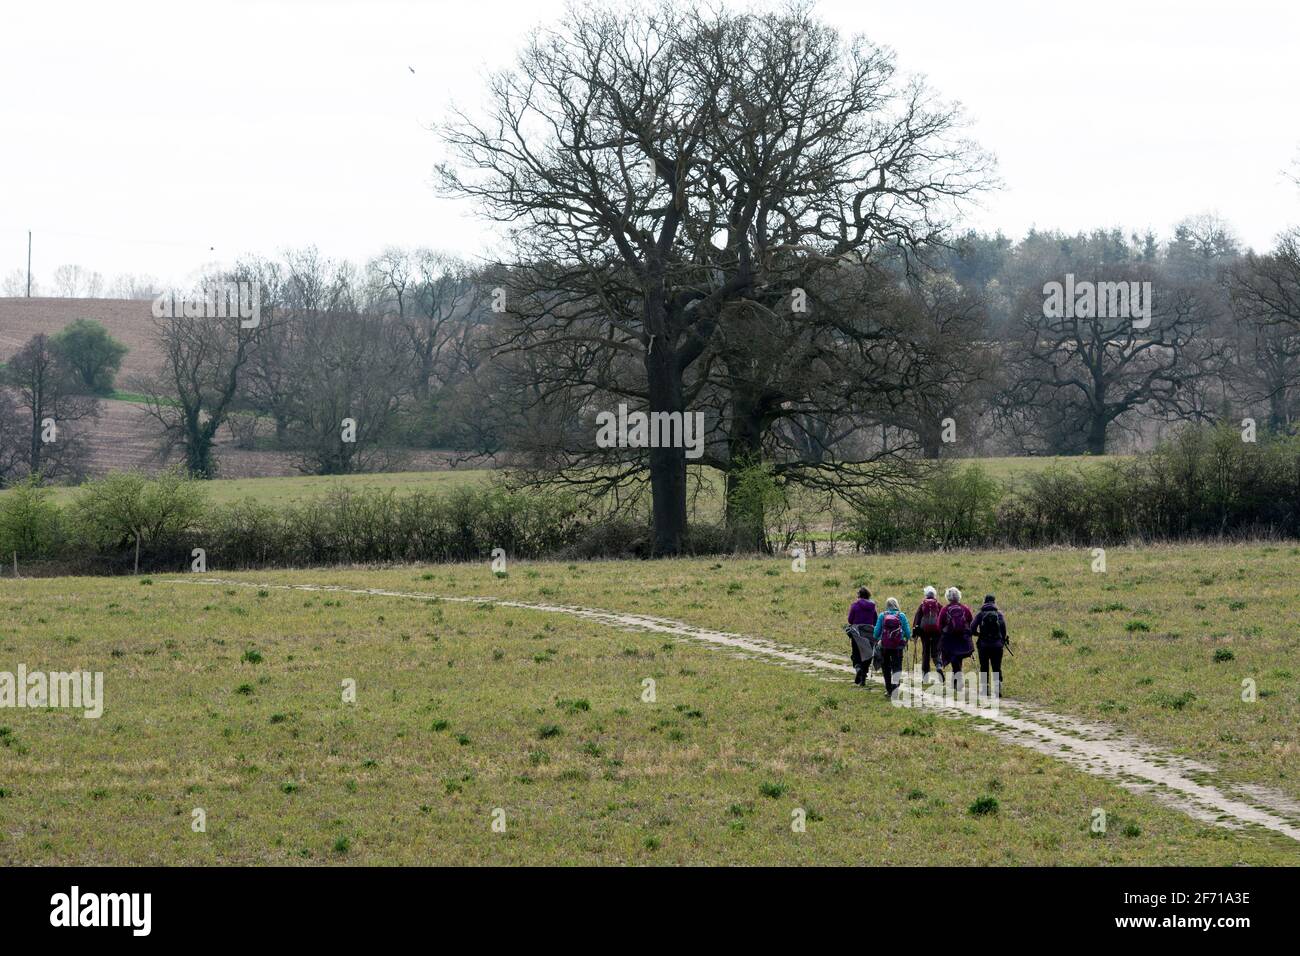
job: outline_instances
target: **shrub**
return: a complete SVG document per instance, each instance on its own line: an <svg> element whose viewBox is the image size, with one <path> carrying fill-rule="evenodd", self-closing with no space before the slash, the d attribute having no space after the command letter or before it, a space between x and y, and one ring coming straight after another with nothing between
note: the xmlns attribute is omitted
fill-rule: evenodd
<svg viewBox="0 0 1300 956"><path fill-rule="evenodd" d="M747 551L773 550L767 535L768 529L782 524L791 506L785 484L776 476L771 464L749 464L730 475L727 496L728 519L735 542L740 548Z"/></svg>
<svg viewBox="0 0 1300 956"><path fill-rule="evenodd" d="M600 521L582 529L571 545L562 552L563 557L577 559L646 557L652 552L652 533L648 523L626 519L612 518L605 521Z"/></svg>
<svg viewBox="0 0 1300 956"><path fill-rule="evenodd" d="M61 512L50 499L50 491L39 484L37 478L33 476L16 485L0 498L0 559L8 558L16 552L20 558L30 559L47 557L55 553L59 545L62 532Z"/></svg>
<svg viewBox="0 0 1300 956"><path fill-rule="evenodd" d="M848 536L861 549L876 551L974 546L993 540L998 530L998 506L1007 491L978 465L973 464L959 469L946 464L938 467L917 486L880 491L871 496L869 505L850 518Z"/></svg>
<svg viewBox="0 0 1300 956"><path fill-rule="evenodd" d="M1259 443L1242 442L1237 429L1224 427L1187 427L1154 450L1130 461L1090 464L1087 468L1056 466L1026 476L1013 491L1003 488L975 467L937 469L916 487L876 492L850 522L850 537L860 548L878 551L985 545L1028 547L1051 545L1091 546L1133 540L1176 540L1226 536L1300 536L1300 437L1265 436Z"/></svg>
<svg viewBox="0 0 1300 956"><path fill-rule="evenodd" d="M206 511L205 497L199 483L172 470L151 479L134 472L115 473L87 483L79 492L71 508L70 521L74 543L88 552L111 559L123 557L138 544L142 563L156 564L169 560L178 562L184 554L189 535L198 529Z"/></svg>

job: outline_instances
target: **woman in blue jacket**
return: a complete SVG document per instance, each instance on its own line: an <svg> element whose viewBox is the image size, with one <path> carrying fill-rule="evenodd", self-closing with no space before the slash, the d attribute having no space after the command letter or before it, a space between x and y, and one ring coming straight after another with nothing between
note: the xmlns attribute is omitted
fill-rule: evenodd
<svg viewBox="0 0 1300 956"><path fill-rule="evenodd" d="M906 644L911 636L911 628L907 616L900 610L898 600L891 596L886 602L886 609L876 622L874 633L880 644L881 666L884 676L887 694L892 698L900 682Z"/></svg>

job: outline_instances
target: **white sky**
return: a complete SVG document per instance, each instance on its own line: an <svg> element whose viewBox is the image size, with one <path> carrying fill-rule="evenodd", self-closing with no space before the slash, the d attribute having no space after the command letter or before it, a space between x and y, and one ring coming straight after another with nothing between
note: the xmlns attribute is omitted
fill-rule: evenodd
<svg viewBox="0 0 1300 956"><path fill-rule="evenodd" d="M55 266L73 261L106 276L135 271L181 282L206 264L313 242L327 255L363 260L387 245L425 245L474 255L492 243L492 229L465 207L434 197L430 175L440 147L428 128L453 102L470 107L479 101L484 70L508 65L529 26L563 16L562 0L386 0L170 2L0 0L0 276L26 263L26 229L35 232L33 272L47 287ZM998 157L1004 189L987 197L971 224L1019 235L1031 225L1069 230L1116 225L1167 234L1174 221L1209 210L1231 221L1248 244L1266 248L1280 229L1300 224L1300 189L1282 174L1300 154L1300 3L1133 0L1066 4L985 0L822 0L818 13L846 33L860 32L897 50L902 68L926 74L940 94L963 102L974 121L971 134Z"/></svg>

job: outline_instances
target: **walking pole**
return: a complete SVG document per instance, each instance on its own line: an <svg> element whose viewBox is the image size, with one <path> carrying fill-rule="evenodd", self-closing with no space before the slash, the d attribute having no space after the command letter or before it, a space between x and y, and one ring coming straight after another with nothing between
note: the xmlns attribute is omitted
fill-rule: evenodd
<svg viewBox="0 0 1300 956"><path fill-rule="evenodd" d="M909 694L913 692L914 688L912 688L910 682L915 678L916 656L916 642L917 636L914 631L912 637L909 641L911 648L910 662L908 670L909 682Z"/></svg>

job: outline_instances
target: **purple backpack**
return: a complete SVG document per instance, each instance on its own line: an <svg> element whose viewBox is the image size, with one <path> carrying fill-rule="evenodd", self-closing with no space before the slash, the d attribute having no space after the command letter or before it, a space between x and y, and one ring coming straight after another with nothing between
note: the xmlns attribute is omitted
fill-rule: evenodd
<svg viewBox="0 0 1300 956"><path fill-rule="evenodd" d="M951 636L962 637L968 636L971 622L966 608L959 604L949 604L946 622L946 629Z"/></svg>
<svg viewBox="0 0 1300 956"><path fill-rule="evenodd" d="M884 616L881 630L882 636L881 646L885 648L896 649L904 646L902 623L898 614L894 613L888 613Z"/></svg>

